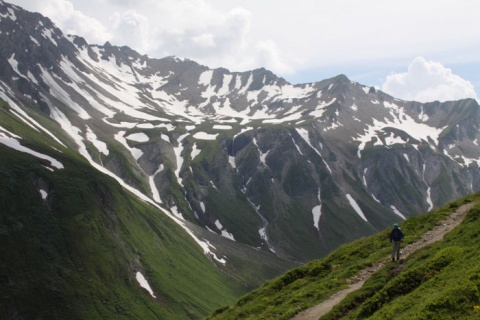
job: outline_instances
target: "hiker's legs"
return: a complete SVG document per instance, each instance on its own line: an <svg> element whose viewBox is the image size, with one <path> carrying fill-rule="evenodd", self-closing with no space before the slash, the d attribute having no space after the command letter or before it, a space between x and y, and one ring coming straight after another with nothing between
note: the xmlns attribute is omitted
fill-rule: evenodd
<svg viewBox="0 0 480 320"><path fill-rule="evenodd" d="M400 259L400 249L401 241L394 241L395 245L395 259L396 261Z"/></svg>
<svg viewBox="0 0 480 320"><path fill-rule="evenodd" d="M395 261L399 259L400 257L400 241L393 241L392 244L392 250L391 257L392 261Z"/></svg>

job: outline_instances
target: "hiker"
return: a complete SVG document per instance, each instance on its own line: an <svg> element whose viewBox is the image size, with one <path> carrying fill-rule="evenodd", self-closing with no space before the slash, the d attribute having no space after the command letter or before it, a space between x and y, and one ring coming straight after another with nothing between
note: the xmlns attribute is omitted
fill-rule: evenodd
<svg viewBox="0 0 480 320"><path fill-rule="evenodd" d="M400 245L404 238L404 235L401 229L402 228L399 228L397 223L393 224L393 229L390 234L390 243L392 243L392 249L391 258L393 262L399 260L400 258Z"/></svg>

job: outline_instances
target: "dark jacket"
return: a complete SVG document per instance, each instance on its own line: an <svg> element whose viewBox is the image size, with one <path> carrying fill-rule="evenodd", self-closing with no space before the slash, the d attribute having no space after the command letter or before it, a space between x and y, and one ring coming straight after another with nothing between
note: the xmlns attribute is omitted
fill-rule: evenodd
<svg viewBox="0 0 480 320"><path fill-rule="evenodd" d="M390 242L395 241L402 241L404 239L404 235L402 231L399 227L397 227L392 230L390 234Z"/></svg>

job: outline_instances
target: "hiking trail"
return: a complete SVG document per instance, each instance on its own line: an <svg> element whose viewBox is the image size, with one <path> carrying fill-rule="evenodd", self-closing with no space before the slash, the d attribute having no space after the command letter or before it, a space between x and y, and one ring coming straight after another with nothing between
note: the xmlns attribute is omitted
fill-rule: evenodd
<svg viewBox="0 0 480 320"><path fill-rule="evenodd" d="M362 287L366 280L370 278L372 274L385 266L390 260L390 254L373 265L364 269L358 274L352 278L347 280L349 287L335 293L326 300L317 305L302 311L292 318L290 320L317 320L322 316L329 312L334 306L340 302L350 293ZM444 236L451 231L461 223L468 212L476 203L470 203L461 206L438 225L433 228L433 229L422 235L420 239L402 248L401 253L401 257L404 259L417 250L438 241L442 240Z"/></svg>

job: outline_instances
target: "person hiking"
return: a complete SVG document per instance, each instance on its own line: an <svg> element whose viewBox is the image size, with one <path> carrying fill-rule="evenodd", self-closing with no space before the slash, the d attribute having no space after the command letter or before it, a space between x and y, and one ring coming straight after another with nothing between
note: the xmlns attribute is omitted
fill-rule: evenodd
<svg viewBox="0 0 480 320"><path fill-rule="evenodd" d="M392 249L391 258L393 262L399 260L400 258L400 245L404 238L404 235L402 231L399 227L397 223L395 223L392 230L390 234L390 242L392 245Z"/></svg>

